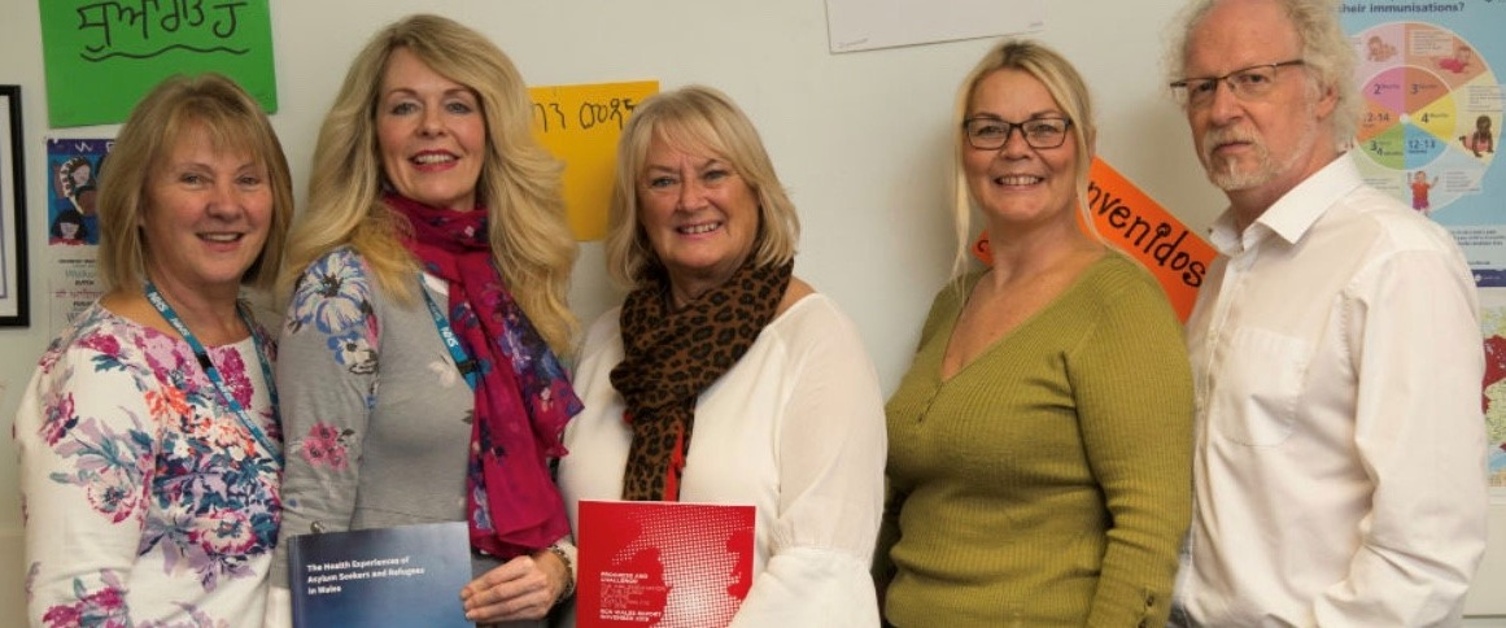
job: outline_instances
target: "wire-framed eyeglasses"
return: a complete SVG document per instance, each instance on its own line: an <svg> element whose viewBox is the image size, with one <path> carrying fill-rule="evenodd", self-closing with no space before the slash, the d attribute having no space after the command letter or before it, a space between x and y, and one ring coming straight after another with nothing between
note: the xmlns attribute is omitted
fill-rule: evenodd
<svg viewBox="0 0 1506 628"><path fill-rule="evenodd" d="M973 117L963 121L963 131L971 148L982 150L997 150L1005 146L1013 132L1017 129L1028 146L1037 149L1047 149L1059 147L1065 142L1068 130L1073 123L1070 119L1062 117L1052 117L1036 118L1016 123L1009 122L995 117Z"/></svg>
<svg viewBox="0 0 1506 628"><path fill-rule="evenodd" d="M1199 107L1212 102L1219 83L1227 84L1232 95L1241 100L1256 100L1268 94L1274 86L1278 71L1284 67L1300 66L1306 63L1301 58L1285 61L1258 65L1240 69L1218 77L1188 78L1169 83L1173 93L1179 102L1189 106Z"/></svg>

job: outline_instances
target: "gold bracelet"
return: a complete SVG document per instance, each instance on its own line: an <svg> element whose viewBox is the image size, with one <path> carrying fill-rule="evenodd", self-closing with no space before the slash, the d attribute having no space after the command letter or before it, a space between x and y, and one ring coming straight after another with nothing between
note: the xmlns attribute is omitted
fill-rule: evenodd
<svg viewBox="0 0 1506 628"><path fill-rule="evenodd" d="M565 550L556 543L551 545L547 549L550 553L554 554L562 563L565 569L565 585L558 597L554 601L555 606L572 596L575 590L575 580L573 566L572 562Z"/></svg>

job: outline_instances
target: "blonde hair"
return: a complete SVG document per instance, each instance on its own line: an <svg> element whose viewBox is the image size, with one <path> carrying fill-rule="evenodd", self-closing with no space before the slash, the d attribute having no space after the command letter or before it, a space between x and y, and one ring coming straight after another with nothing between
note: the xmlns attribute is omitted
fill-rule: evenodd
<svg viewBox="0 0 1506 628"><path fill-rule="evenodd" d="M377 136L376 107L386 66L395 49L405 48L435 72L475 93L486 122L486 151L476 187L477 199L487 208L492 255L503 280L542 337L561 355L569 355L579 324L567 304L567 292L577 246L566 221L561 185L562 165L535 140L531 130L532 110L523 78L508 57L485 36L448 18L420 13L397 21L376 34L354 60L319 133L309 185L309 203L292 234L287 265L278 292L289 296L305 268L333 249L349 245L364 258L381 289L406 306L418 300L418 262L399 240L408 225L380 200L385 180Z"/></svg>
<svg viewBox="0 0 1506 628"><path fill-rule="evenodd" d="M622 287L636 287L645 280L647 270L661 264L639 222L640 203L637 188L651 144L655 139L685 150L707 151L725 162L753 189L759 204L759 226L752 258L758 265L780 265L792 260L796 252L800 228L797 213L778 177L756 129L743 111L725 94L707 86L693 85L652 96L637 107L623 130L617 151L616 178L610 204L605 250L608 274Z"/></svg>
<svg viewBox="0 0 1506 628"><path fill-rule="evenodd" d="M111 172L99 178L97 210L99 217L98 275L106 291L134 292L143 289L147 264L152 255L139 227L151 203L148 192L152 177L173 152L179 141L193 131L203 129L216 152L248 153L266 172L273 199L268 235L259 255L242 275L240 284L259 289L271 289L277 277L289 224L295 211L289 167L275 132L258 103L232 80L212 72L195 77L173 76L159 83L136 105L117 136L110 153Z"/></svg>
<svg viewBox="0 0 1506 628"><path fill-rule="evenodd" d="M1031 40L1011 39L994 46L975 66L963 81L957 95L953 129L955 146L954 159L954 197L953 218L958 247L954 260L954 273L964 269L971 244L974 201L971 197L963 164L966 152L970 149L964 127L974 93L981 82L996 71L1005 70L1021 71L1040 81L1071 122L1072 136L1077 155L1074 170L1075 189L1079 212L1083 214L1084 222L1092 228L1093 223L1085 203L1096 138L1096 128L1088 90L1081 76L1066 58L1047 46Z"/></svg>
<svg viewBox="0 0 1506 628"><path fill-rule="evenodd" d="M1275 0L1284 11L1300 40L1302 65L1310 77L1314 95L1320 95L1324 89L1333 89L1337 98L1331 121L1335 144L1341 149L1351 144L1354 138L1363 106L1354 77L1358 60L1356 50L1340 24L1339 0ZM1185 65L1191 33L1221 0L1192 0L1181 12L1174 24L1178 27L1170 35L1165 62L1169 82L1185 78Z"/></svg>

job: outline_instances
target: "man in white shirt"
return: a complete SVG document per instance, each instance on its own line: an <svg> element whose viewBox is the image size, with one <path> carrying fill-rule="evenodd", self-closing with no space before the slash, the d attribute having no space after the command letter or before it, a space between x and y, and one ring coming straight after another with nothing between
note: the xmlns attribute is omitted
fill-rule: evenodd
<svg viewBox="0 0 1506 628"><path fill-rule="evenodd" d="M1353 160L1366 158L1341 150L1353 136L1361 101L1353 82L1355 51L1338 24L1338 2L1326 0L1197 0L1184 14L1184 40L1172 43L1172 86L1184 106L1200 159L1211 181L1226 192L1230 205L1213 226L1211 239L1219 251L1187 326L1196 389L1195 512L1172 623L1193 626L1425 626L1458 624L1470 580L1484 551L1487 504L1481 386L1484 364L1473 279L1451 235L1399 201L1364 184Z"/></svg>

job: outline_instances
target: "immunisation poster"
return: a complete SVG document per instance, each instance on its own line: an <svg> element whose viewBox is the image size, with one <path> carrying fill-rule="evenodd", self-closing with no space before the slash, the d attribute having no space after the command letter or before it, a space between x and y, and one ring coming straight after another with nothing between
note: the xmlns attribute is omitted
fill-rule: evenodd
<svg viewBox="0 0 1506 628"><path fill-rule="evenodd" d="M1488 463L1492 503L1506 503L1506 289L1481 289L1481 319L1485 340L1486 373L1483 399L1487 425L1487 439L1490 444Z"/></svg>
<svg viewBox="0 0 1506 628"><path fill-rule="evenodd" d="M1506 503L1506 171L1498 159L1503 119L1502 79L1506 73L1506 2L1489 0L1357 0L1343 3L1343 21L1360 56L1356 77L1365 105L1354 147L1367 183L1389 192L1449 230L1464 251L1480 291L1487 370L1483 400L1491 449L1488 465L1493 503Z"/></svg>

